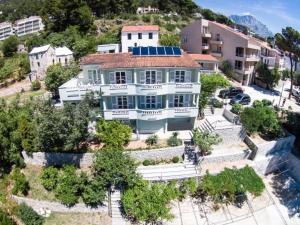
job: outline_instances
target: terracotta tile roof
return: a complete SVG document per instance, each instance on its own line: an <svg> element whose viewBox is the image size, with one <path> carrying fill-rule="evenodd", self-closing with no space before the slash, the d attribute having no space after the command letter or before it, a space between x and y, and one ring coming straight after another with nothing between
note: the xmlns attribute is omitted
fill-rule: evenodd
<svg viewBox="0 0 300 225"><path fill-rule="evenodd" d="M147 31L159 31L159 26L155 25L137 25L135 26L123 26L122 31L123 32L132 32Z"/></svg>
<svg viewBox="0 0 300 225"><path fill-rule="evenodd" d="M218 62L218 59L211 55L207 54L189 54L191 57L192 58L197 61L209 61Z"/></svg>
<svg viewBox="0 0 300 225"><path fill-rule="evenodd" d="M126 68L140 68L153 67L151 68L160 67L195 68L199 68L201 66L196 62L186 53L184 53L180 56L134 56L130 53L115 53L113 54L91 54L82 58L80 64L83 65L100 65L102 69Z"/></svg>

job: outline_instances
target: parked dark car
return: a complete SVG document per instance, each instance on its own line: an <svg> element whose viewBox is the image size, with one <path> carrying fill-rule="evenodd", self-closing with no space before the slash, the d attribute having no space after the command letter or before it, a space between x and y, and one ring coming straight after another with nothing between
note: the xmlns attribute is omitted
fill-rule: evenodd
<svg viewBox="0 0 300 225"><path fill-rule="evenodd" d="M251 99L249 95L245 94L239 94L237 95L233 98L230 100L230 103L231 105L236 104L248 105L251 101Z"/></svg>
<svg viewBox="0 0 300 225"><path fill-rule="evenodd" d="M229 89L225 89L220 91L219 96L220 97L224 99L229 98L231 99L232 98L239 94L243 93L243 92L242 88L238 87L230 87Z"/></svg>

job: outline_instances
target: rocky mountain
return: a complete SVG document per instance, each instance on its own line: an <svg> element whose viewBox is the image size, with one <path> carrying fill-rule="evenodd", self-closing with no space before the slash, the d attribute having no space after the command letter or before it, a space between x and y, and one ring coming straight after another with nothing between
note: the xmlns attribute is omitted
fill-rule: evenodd
<svg viewBox="0 0 300 225"><path fill-rule="evenodd" d="M248 27L251 30L260 36L265 38L271 36L273 36L273 33L269 30L267 26L255 18L254 16L250 15L231 15L229 18L234 22L237 24L243 25Z"/></svg>

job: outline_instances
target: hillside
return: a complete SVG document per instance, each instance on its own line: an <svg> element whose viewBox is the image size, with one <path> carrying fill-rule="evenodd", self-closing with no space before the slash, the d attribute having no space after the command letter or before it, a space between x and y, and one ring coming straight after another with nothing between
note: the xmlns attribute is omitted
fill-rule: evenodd
<svg viewBox="0 0 300 225"><path fill-rule="evenodd" d="M231 15L229 18L234 22L241 25L247 26L247 27L258 35L265 38L274 36L273 35L273 33L269 30L267 26L261 22L251 15L241 15L243 16L235 15Z"/></svg>

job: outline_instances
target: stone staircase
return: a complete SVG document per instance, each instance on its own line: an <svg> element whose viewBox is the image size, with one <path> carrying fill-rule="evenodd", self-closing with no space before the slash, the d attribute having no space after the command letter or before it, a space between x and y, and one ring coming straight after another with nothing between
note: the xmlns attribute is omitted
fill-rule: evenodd
<svg viewBox="0 0 300 225"><path fill-rule="evenodd" d="M202 132L206 132L213 133L211 132L215 131L215 129L210 122L206 119L204 120L203 121L203 122L199 124L198 129Z"/></svg>
<svg viewBox="0 0 300 225"><path fill-rule="evenodd" d="M112 225L126 225L126 222L122 215L120 207L121 194L119 190L115 190L115 191L111 193L111 209Z"/></svg>
<svg viewBox="0 0 300 225"><path fill-rule="evenodd" d="M209 116L213 116L213 113L210 105L207 105L204 109L204 111L203 109L204 117Z"/></svg>

